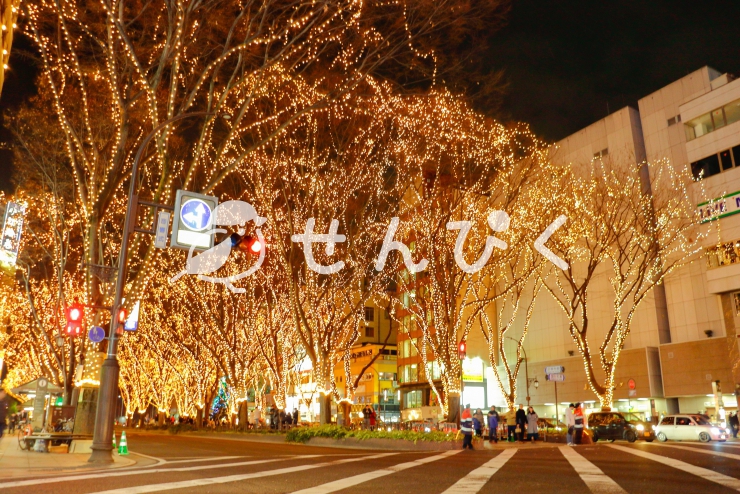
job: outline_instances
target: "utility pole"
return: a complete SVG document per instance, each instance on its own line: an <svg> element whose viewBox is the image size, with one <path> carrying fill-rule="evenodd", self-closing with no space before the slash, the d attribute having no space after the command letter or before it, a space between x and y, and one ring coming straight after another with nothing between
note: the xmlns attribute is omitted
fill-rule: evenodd
<svg viewBox="0 0 740 494"><path fill-rule="evenodd" d="M119 372L120 368L117 358L117 345L118 341L117 326L117 318L118 312L122 307L123 293L127 271L127 265L126 261L130 235L134 232L137 212L139 202L136 191L139 163L148 144L162 129L179 120L196 116L213 116L214 112L193 112L179 115L164 122L152 130L144 139L136 155L132 168L126 213L123 229L120 253L118 259L118 269L114 301L111 307L111 322L108 338L107 355L101 367L100 383L92 447L92 453L88 461L94 463L112 463L112 439L117 401ZM170 207L161 205L154 206L170 209Z"/></svg>

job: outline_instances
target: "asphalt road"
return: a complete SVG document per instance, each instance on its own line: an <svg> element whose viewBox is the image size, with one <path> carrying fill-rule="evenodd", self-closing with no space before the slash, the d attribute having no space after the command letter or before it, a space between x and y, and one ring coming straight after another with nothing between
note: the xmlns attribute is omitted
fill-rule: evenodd
<svg viewBox="0 0 740 494"><path fill-rule="evenodd" d="M597 444L577 447L524 444L495 450L432 452L404 452L355 450L233 440L228 438L130 434L128 439L130 451L147 456L133 456L139 460L136 466L123 469L22 479L0 482L2 494L29 493L118 493L165 492L192 493L326 494L332 492L445 494L501 493L643 493L648 494L701 493L727 493L740 490L740 443L706 445L686 442Z"/></svg>

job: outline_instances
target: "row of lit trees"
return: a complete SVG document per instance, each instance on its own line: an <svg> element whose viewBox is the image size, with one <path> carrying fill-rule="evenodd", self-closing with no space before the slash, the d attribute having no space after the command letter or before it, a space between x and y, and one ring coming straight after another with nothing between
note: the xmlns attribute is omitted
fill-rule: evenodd
<svg viewBox="0 0 740 494"><path fill-rule="evenodd" d="M70 391L77 364L98 347L56 340L63 324L63 309L75 295L89 304L109 305L114 285L111 268L124 261L131 267L126 284L126 306L142 301L139 333L125 335L121 349L123 395L130 410L153 404L162 412L175 401L183 412L203 414L223 378L232 390L232 412L243 411L250 391L270 387L282 407L298 361L309 358L322 407L321 421L328 420L330 399L338 396L333 368L346 358L361 329L365 305L371 300L385 305L399 322L411 314L422 360L442 369L440 381L426 376L444 409L455 416L461 387L457 345L475 331L483 331L494 372L509 405L514 404L522 349L537 298L547 291L564 311L593 390L609 406L617 361L635 311L662 279L694 253L697 237L684 176L661 164L654 172L662 188L652 194L633 163L616 163L582 168L551 164L545 148L525 127L506 127L483 117L437 83L444 45L467 44L466 32L483 13L497 13L504 1L479 2L480 8L460 8L458 2L417 0L383 3L344 0L304 3L279 0L234 2L224 0L132 2L106 0L94 7L40 0L23 3L20 25L37 47L40 64L39 95L16 115L19 167L17 198L29 204L20 289L9 289L19 304L5 308L15 327L5 343L18 376L47 375ZM149 236L136 234L128 252L118 255L131 163L143 137L162 122L197 110L213 114L166 127L143 154L139 197L170 204L177 188L248 201L266 218L267 261L255 275L233 283L246 291L239 295L193 277L170 284L168 279L184 267L184 253L155 249ZM596 356L589 341L588 295L603 289L603 279L614 296L614 315ZM307 267L303 244L292 237L304 234L310 218L316 233L327 234L334 220L345 239L332 247L319 243L311 249L316 264L344 263L334 274L320 274ZM548 244L569 265L564 271L553 267L534 248L538 236L561 214L569 219ZM394 239L410 247L409 264L394 252L381 270L375 266L393 218L400 218ZM237 275L254 263L251 257L235 254L218 275ZM514 359L502 350L506 336L514 334L518 342ZM106 311L90 312L87 323L106 325ZM137 222L151 225L151 210L141 210ZM603 367L607 380L598 382L593 366ZM408 269L426 259L423 270Z"/></svg>

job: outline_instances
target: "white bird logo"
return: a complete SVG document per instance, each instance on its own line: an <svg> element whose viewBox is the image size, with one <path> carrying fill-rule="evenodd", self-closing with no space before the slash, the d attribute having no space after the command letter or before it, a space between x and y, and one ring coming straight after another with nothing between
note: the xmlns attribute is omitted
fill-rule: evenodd
<svg viewBox="0 0 740 494"><path fill-rule="evenodd" d="M260 227L266 222L267 218L259 216L252 205L244 201L230 200L218 205L214 210L214 219L213 224L220 226L232 226L239 225L237 231L241 236L246 232L242 225L249 221L254 221L257 226L256 234L260 244L259 258L254 266L242 273L227 277L215 277L205 276L206 273L211 273L219 269L226 263L232 248L232 241L228 238L211 248L193 257L195 246L191 246L185 268L169 280L172 284L185 274L196 274L200 280L224 284L234 293L244 293L246 289L235 287L232 283L256 272L262 265L265 255L265 242ZM205 234L226 233L224 229L219 228L210 230Z"/></svg>

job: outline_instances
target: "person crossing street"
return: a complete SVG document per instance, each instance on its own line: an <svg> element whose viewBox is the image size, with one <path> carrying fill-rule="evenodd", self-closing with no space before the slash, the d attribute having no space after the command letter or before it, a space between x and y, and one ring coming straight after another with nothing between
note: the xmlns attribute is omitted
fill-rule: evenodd
<svg viewBox="0 0 740 494"><path fill-rule="evenodd" d="M471 411L469 406L466 406L461 416L460 428L463 435L463 443L462 448L463 450L468 449L473 450L472 440L473 430L473 423Z"/></svg>

